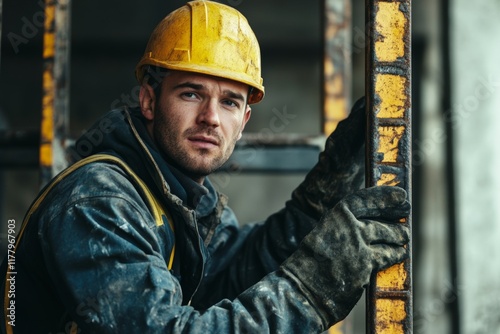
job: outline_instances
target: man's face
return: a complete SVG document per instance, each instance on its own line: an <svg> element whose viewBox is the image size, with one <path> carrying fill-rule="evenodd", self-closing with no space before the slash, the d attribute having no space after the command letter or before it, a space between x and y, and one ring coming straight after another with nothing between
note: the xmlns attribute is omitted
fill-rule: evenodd
<svg viewBox="0 0 500 334"><path fill-rule="evenodd" d="M156 144L170 162L197 182L202 182L204 178L222 165L229 157L233 151L236 141L240 138L245 125L250 116L250 108L247 104L248 86L238 82L211 76L179 71L171 71L163 80L160 96L156 98L150 86L144 86L141 90L141 111L148 121L148 130ZM142 100L148 97L148 90L153 102L149 111Z"/></svg>

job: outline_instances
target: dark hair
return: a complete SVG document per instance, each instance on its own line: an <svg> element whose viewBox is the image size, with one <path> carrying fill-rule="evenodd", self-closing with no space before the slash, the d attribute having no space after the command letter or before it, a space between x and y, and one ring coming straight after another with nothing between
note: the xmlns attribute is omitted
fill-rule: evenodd
<svg viewBox="0 0 500 334"><path fill-rule="evenodd" d="M156 97L158 98L161 92L161 85L164 78L167 74L169 70L156 66L148 65L145 71L144 81L153 88Z"/></svg>

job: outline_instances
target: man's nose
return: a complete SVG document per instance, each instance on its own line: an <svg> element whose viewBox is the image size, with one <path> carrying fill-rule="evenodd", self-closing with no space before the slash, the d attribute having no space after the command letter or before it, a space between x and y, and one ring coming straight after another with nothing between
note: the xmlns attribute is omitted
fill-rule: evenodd
<svg viewBox="0 0 500 334"><path fill-rule="evenodd" d="M202 106L197 118L197 122L200 123L204 123L212 127L218 127L220 124L220 122L218 110L217 103L215 100L211 99L205 102Z"/></svg>

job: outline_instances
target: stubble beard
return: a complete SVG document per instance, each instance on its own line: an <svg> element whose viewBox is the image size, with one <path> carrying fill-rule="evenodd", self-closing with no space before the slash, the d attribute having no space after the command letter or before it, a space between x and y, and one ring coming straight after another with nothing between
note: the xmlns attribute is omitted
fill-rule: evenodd
<svg viewBox="0 0 500 334"><path fill-rule="evenodd" d="M158 110L155 114L159 115L154 124L154 132L155 140L160 149L162 154L167 161L169 163L192 179L196 180L204 178L217 170L228 160L233 151L237 138L232 138L230 145L220 154L213 156L212 150L204 149L198 149L195 154L191 149L190 151L182 145L188 136L196 134L203 134L217 138L219 144L219 148L225 147L225 140L217 131L208 126L199 126L190 128L181 133L175 125Z"/></svg>

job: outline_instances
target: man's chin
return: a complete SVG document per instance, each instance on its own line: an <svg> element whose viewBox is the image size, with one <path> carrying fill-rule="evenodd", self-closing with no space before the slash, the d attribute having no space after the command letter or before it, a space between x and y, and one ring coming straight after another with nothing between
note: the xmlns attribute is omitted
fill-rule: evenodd
<svg viewBox="0 0 500 334"><path fill-rule="evenodd" d="M177 157L177 159L171 159L170 162L186 175L193 179L202 179L211 174L220 168L227 160L222 157L218 155L214 155L206 154L208 152L197 152L195 153L191 152L182 157Z"/></svg>
<svg viewBox="0 0 500 334"><path fill-rule="evenodd" d="M199 164L195 166L194 165L186 166L186 168L184 168L184 172L189 176L194 179L198 179L207 177L208 176L219 169L222 165L223 164L217 163L211 163L209 164Z"/></svg>
<svg viewBox="0 0 500 334"><path fill-rule="evenodd" d="M221 167L217 165L216 167L211 167L213 166L207 167L203 167L191 168L186 170L188 174L195 176L199 178L203 178L208 176Z"/></svg>

